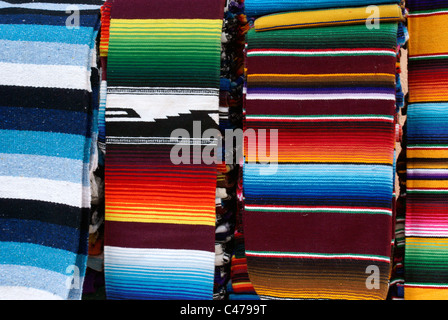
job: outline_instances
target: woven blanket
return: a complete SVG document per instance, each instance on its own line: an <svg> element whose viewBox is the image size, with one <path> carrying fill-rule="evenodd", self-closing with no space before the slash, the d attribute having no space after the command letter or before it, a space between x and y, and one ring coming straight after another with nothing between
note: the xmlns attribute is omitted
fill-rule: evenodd
<svg viewBox="0 0 448 320"><path fill-rule="evenodd" d="M0 299L80 299L87 260L88 222L90 203L90 191L89 178L92 143L97 130L94 122L98 108L97 97L98 75L96 63L95 41L98 30L100 1L39 1L0 1L0 137Z"/></svg>
<svg viewBox="0 0 448 320"><path fill-rule="evenodd" d="M201 138L205 130L218 127L219 90L222 19L224 4L221 0L203 1L170 0L161 2L137 0L111 0L111 13L107 59L106 145L105 177L106 189L105 262L106 293L109 299L212 299L215 267L215 204L217 171L216 164L204 162L201 151L217 143L215 138ZM170 152L183 144L192 152L185 151L183 162L175 163ZM171 134L177 129L184 133L181 140Z"/></svg>
<svg viewBox="0 0 448 320"><path fill-rule="evenodd" d="M346 0L342 1L338 0L303 0L299 1L295 0L246 0L245 5L246 15L249 17L257 17L268 14L280 12L311 10L329 8L354 7L358 6L379 5L383 4L400 3L400 0L377 0L373 1L363 0Z"/></svg>
<svg viewBox="0 0 448 320"><path fill-rule="evenodd" d="M306 11L299 11L273 14L261 17L255 20L254 26L257 31L263 31L280 29L299 28L307 28L311 27L345 25L353 24L366 23L372 16L372 12L366 7L358 7L354 8L342 8ZM395 4L386 4L377 7L378 15L376 18L378 23L401 20L403 18L401 8Z"/></svg>
<svg viewBox="0 0 448 320"><path fill-rule="evenodd" d="M381 28L370 30L363 25L277 30L261 32L252 29L248 32L246 114L246 160L243 183L245 200L244 223L245 245L249 277L257 293L264 299L386 299L391 261L393 172L395 137L395 84L397 33L397 23L381 23ZM254 151L251 141L254 135L258 137L258 149ZM277 130L277 136L271 136L273 130ZM274 160L277 152L277 169ZM265 129L266 140L261 133Z"/></svg>
<svg viewBox="0 0 448 320"><path fill-rule="evenodd" d="M448 63L448 1L432 1L410 0L406 3L409 10L408 22L410 35L409 48L409 101L407 123L406 215L405 230L406 237L405 258L405 289L404 298L408 300L437 299L447 300L448 296L448 224L447 220L448 204L447 198L448 186Z"/></svg>

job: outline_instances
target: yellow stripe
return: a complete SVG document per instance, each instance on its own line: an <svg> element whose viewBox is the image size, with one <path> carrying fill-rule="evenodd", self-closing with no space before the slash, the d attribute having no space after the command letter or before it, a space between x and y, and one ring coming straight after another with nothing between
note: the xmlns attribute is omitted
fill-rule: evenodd
<svg viewBox="0 0 448 320"><path fill-rule="evenodd" d="M370 17L372 16L373 12L365 7L360 8L352 8L330 9L307 11L285 13L269 15L256 19L254 26L257 31L263 31L262 29L274 30L276 29L305 28L321 26L334 25L363 24ZM391 5L384 5L378 6L379 19L382 21L398 21L403 19L402 13L400 7L395 4ZM383 19L391 17L393 19Z"/></svg>
<svg viewBox="0 0 448 320"><path fill-rule="evenodd" d="M438 189L436 188L441 188L445 189L448 188L448 181L440 180L407 180L406 185L410 188L433 188Z"/></svg>
<svg viewBox="0 0 448 320"><path fill-rule="evenodd" d="M184 212L186 211L185 206L186 205L178 206L180 208L175 208L175 205L163 206L141 207L143 206L128 206L106 205L106 210L114 211L126 209L127 210L131 209L132 210L146 210L151 211L151 209L154 210L167 211ZM214 210L209 209L209 206L196 206L195 204L194 212L210 212Z"/></svg>
<svg viewBox="0 0 448 320"><path fill-rule="evenodd" d="M407 169L448 169L448 161L445 163L428 163L420 162L414 161L416 162L408 162L407 165Z"/></svg>
<svg viewBox="0 0 448 320"><path fill-rule="evenodd" d="M182 216L186 214L192 214L190 215L194 217L201 216L210 216L214 215L215 212L212 210L200 212L198 212L194 210L190 210L178 211L178 212L170 210L147 210L143 211L137 210L114 210L106 209L107 214L108 213L115 214L122 214L149 215L163 215Z"/></svg>
<svg viewBox="0 0 448 320"><path fill-rule="evenodd" d="M308 290L303 290L291 291L283 288L280 290L274 290L268 287L264 287L254 286L256 291L259 295L263 295L270 296L287 299L323 299L346 300L384 300L384 297L380 294L363 294L360 292L342 292L339 289L334 291L322 288L317 287L311 288Z"/></svg>
<svg viewBox="0 0 448 320"><path fill-rule="evenodd" d="M408 17L408 27L411 41L408 42L409 54L411 56L426 54L448 53L448 32L442 31L447 29L448 14L441 14L439 15L412 17Z"/></svg>
<svg viewBox="0 0 448 320"><path fill-rule="evenodd" d="M448 300L448 288L442 288L438 289L430 288L423 288L405 287L404 294L404 299L407 300Z"/></svg>
<svg viewBox="0 0 448 320"><path fill-rule="evenodd" d="M156 219L149 217L146 218L130 216L125 216L127 217L108 215L110 216L106 216L106 221L130 222L153 223L166 223L175 224L192 225L196 225L215 226L215 219L185 219L185 220L177 218L175 219L171 218L161 219Z"/></svg>
<svg viewBox="0 0 448 320"><path fill-rule="evenodd" d="M447 158L448 160L448 149L436 150L415 149L407 149L407 157L410 158L426 158L430 159Z"/></svg>
<svg viewBox="0 0 448 320"><path fill-rule="evenodd" d="M406 238L406 244L408 244L414 246L426 246L424 247L431 246L437 246L444 247L448 246L448 239L436 238L419 238L410 237Z"/></svg>

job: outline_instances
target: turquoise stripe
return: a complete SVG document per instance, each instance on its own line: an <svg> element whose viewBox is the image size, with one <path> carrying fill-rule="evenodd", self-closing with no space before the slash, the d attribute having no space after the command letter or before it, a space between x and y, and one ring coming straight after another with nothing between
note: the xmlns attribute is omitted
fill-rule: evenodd
<svg viewBox="0 0 448 320"><path fill-rule="evenodd" d="M88 139L84 136L59 133L46 132L6 130L0 130L0 153L30 154L57 157L81 160L88 162L90 153L89 145L90 139Z"/></svg>
<svg viewBox="0 0 448 320"><path fill-rule="evenodd" d="M34 267L44 269L65 275L69 275L66 268L76 265L77 257L75 253L59 249L38 245L40 244L10 242L0 242L0 265L13 265ZM80 275L84 275L85 271L80 268ZM64 235L56 235L60 237Z"/></svg>
<svg viewBox="0 0 448 320"><path fill-rule="evenodd" d="M23 24L18 25L10 24L4 25L0 24L0 39L15 41L28 41L53 42L71 44L86 44L92 46L92 41L94 33L94 29L90 27L82 27L70 29L64 26L34 25Z"/></svg>
<svg viewBox="0 0 448 320"><path fill-rule="evenodd" d="M138 278L142 276L146 278L156 277L155 278L162 276L165 279L174 279L178 278L182 279L184 278L195 279L194 282L200 281L203 282L209 282L210 276L214 274L210 269L191 269L186 266L174 270L171 266L161 269L154 268L149 266L143 270L142 269L134 268L124 265L117 267L112 267L106 263L105 267L108 272L111 272L111 276L115 276L119 275L118 278Z"/></svg>
<svg viewBox="0 0 448 320"><path fill-rule="evenodd" d="M279 164L275 174L262 176L262 172L269 172L269 165L247 163L244 167L244 187L246 195L250 198L254 197L263 199L281 197L279 198L306 199L326 200L336 199L340 200L368 199L384 201L386 203L390 201L393 189L393 167L384 165L360 165L306 164Z"/></svg>
<svg viewBox="0 0 448 320"><path fill-rule="evenodd" d="M410 138L416 137L427 136L428 138L435 137L443 137L446 139L448 136L448 103L428 103L426 104L411 104L408 108L408 134Z"/></svg>

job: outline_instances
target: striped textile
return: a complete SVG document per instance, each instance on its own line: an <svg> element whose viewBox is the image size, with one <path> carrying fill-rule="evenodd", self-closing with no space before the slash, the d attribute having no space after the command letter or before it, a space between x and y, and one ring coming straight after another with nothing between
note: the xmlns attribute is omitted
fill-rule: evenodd
<svg viewBox="0 0 448 320"><path fill-rule="evenodd" d="M212 299L215 267L215 205L217 170L215 164L205 163L198 153L215 144L217 137L201 138L206 129L217 128L218 122L221 34L224 4L221 0L211 1L172 0L160 2L137 0L112 0L107 61L106 146L106 171L105 274L107 298L112 299L167 299L171 300ZM179 146L180 141L191 150L186 159L188 163L175 164L170 154L172 149ZM190 138L183 140L170 136L176 128L188 133Z"/></svg>
<svg viewBox="0 0 448 320"><path fill-rule="evenodd" d="M89 175L95 166L91 161L95 151L95 140L98 105L98 86L95 42L98 31L100 1L87 0L77 1L49 1L44 2L36 1L0 1L0 142L0 299L80 299L86 266L88 243L88 231L90 204L90 188Z"/></svg>
<svg viewBox="0 0 448 320"><path fill-rule="evenodd" d="M230 281L231 289L229 295L229 300L246 300L249 298L252 300L258 300L260 299L255 290L250 280L247 267L247 260L245 252L245 241L242 218L243 214L243 208L240 208L237 213L234 240L234 251L231 260L231 283Z"/></svg>
<svg viewBox="0 0 448 320"><path fill-rule="evenodd" d="M105 1L101 8L101 18L100 37L99 50L101 70L100 96L100 100L98 120L98 139L99 157L99 161L100 165L104 166L104 161L106 150L106 130L105 117L107 94L107 62L109 38L110 19L110 15L111 5L110 1Z"/></svg>
<svg viewBox="0 0 448 320"><path fill-rule="evenodd" d="M263 16L255 20L254 26L256 31L263 31L292 28L305 28L325 26L329 26L344 25L356 23L366 23L372 16L372 11L365 8L367 7L358 7L354 8L342 8L328 9L313 11L298 11L274 14ZM401 20L403 18L401 8L395 4L379 5L377 9L378 16L376 17L379 23Z"/></svg>
<svg viewBox="0 0 448 320"><path fill-rule="evenodd" d="M245 198L244 219L245 246L249 276L258 295L263 299L386 299L391 265L393 175L395 136L395 85L397 34L397 23L381 23L381 28L368 30L365 25L288 29L258 32L254 29L249 30L247 40L247 88L245 110L246 147L243 185ZM251 139L265 129L267 139L259 135L257 153L251 149ZM274 150L269 137L274 129L278 130L278 149ZM368 288L372 269L375 274L378 287ZM271 152L263 153L263 146Z"/></svg>
<svg viewBox="0 0 448 320"><path fill-rule="evenodd" d="M273 13L283 12L324 9L329 8L352 7L361 6L378 5L394 3L398 4L401 0L377 0L373 1L365 0L345 0L341 1L339 0L303 0L299 1L293 0L246 0L245 3L246 15L249 17L257 17Z"/></svg>
<svg viewBox="0 0 448 320"><path fill-rule="evenodd" d="M423 300L448 299L448 224L447 220L448 204L447 198L448 186L448 37L448 1L424 1L410 0L406 3L409 10L408 22L410 35L409 48L409 102L407 120L406 218L405 229L406 238L405 261L405 288L404 299L409 300Z"/></svg>

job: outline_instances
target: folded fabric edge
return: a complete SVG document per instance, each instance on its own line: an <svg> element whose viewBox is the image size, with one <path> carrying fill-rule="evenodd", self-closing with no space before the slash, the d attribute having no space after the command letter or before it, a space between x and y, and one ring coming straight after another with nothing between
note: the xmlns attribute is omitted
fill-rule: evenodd
<svg viewBox="0 0 448 320"><path fill-rule="evenodd" d="M369 18L374 22L376 18L380 22L385 22L404 21L404 16L401 7L395 4L389 5L369 6L346 8L330 9L326 9L307 11L298 11L272 14L260 17L255 20L254 25L255 30L259 32L282 29L307 28L328 26L347 25L369 23Z"/></svg>

